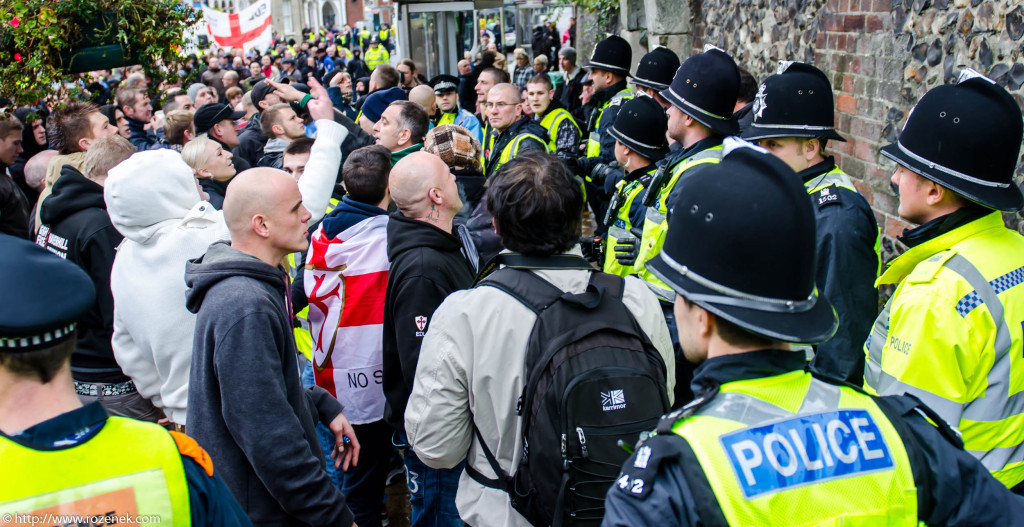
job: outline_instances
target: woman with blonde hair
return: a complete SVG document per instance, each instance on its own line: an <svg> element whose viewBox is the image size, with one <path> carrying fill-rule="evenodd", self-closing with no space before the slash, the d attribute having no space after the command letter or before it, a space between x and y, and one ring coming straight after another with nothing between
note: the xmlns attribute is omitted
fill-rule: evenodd
<svg viewBox="0 0 1024 527"><path fill-rule="evenodd" d="M233 154L225 149L217 142L204 133L197 136L186 144L181 151L182 158L192 169L201 189L201 194L206 194L205 201L209 201L217 210L221 210L228 183L236 174L236 170L232 161Z"/></svg>

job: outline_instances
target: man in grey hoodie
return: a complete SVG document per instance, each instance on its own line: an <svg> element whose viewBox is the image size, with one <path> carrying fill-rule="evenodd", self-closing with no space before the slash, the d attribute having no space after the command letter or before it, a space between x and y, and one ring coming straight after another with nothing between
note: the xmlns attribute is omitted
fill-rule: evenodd
<svg viewBox="0 0 1024 527"><path fill-rule="evenodd" d="M268 168L255 168L236 176L226 195L223 211L232 241L213 243L205 255L186 265L187 308L197 314L189 389L188 431L218 462L223 478L256 525L353 525L353 517L340 491L333 486L325 471L325 461L315 429L317 419L336 435L332 459L345 470L358 460L359 444L339 402L322 388L302 389L297 368L288 277L281 264L287 254L307 249L307 223L312 215L304 208L298 186L286 172Z"/></svg>

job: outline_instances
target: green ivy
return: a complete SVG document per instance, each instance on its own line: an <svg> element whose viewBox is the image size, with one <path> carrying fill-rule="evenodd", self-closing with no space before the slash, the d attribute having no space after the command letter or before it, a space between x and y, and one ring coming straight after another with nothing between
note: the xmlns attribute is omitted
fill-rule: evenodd
<svg viewBox="0 0 1024 527"><path fill-rule="evenodd" d="M66 87L76 77L66 72L61 55L76 47L83 38L83 28L102 13L113 13L112 22L91 36L97 41L122 46L126 56L135 58L134 62L142 66L154 90L167 75L162 67L180 59L180 51L185 47L184 36L187 29L201 20L201 12L177 0L4 0L0 5L0 95L13 100L16 105L32 104L42 99L54 98L58 104L75 94L76 89Z"/></svg>
<svg viewBox="0 0 1024 527"><path fill-rule="evenodd" d="M619 13L620 0L577 0L577 4L596 16L596 21L595 23L597 31L601 34L605 34L614 23Z"/></svg>

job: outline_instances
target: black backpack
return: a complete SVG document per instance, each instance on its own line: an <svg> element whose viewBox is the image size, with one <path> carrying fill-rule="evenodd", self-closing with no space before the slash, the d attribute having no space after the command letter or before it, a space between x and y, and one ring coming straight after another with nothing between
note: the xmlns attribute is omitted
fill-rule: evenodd
<svg viewBox="0 0 1024 527"><path fill-rule="evenodd" d="M624 282L621 277L593 271L586 291L579 295L565 292L525 269L536 268L581 269L594 270L584 259L573 256L554 257L556 261L504 254L497 257L508 266L484 277L476 287L495 287L508 293L538 314L531 333L524 365L524 388L517 404L517 415L523 418L522 458L513 475L505 474L476 426L474 432L497 479L491 479L467 465L467 474L482 485L508 492L512 506L534 526L598 525L603 518L605 494L618 475L632 445L656 426L661 416L670 410L666 388L666 367L661 356L622 301Z"/></svg>

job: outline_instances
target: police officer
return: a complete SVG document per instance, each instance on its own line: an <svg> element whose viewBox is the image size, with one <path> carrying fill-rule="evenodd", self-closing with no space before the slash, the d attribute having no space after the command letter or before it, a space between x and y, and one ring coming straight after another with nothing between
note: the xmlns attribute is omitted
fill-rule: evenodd
<svg viewBox="0 0 1024 527"><path fill-rule="evenodd" d="M655 164L668 154L668 146L666 138L667 118L663 110L653 98L642 96L626 102L622 107L610 133L616 140L614 153L618 164L626 170L625 177L605 177L605 192L612 196L603 222L607 228L605 256L603 267L604 272L624 277L635 273L630 262L620 262L614 249L620 238L637 237L642 227L646 208L641 203L640 196L652 179L657 168Z"/></svg>
<svg viewBox="0 0 1024 527"><path fill-rule="evenodd" d="M389 53L381 44L378 36L374 34L370 41L370 48L365 51L364 61L369 69L372 71L379 65L389 63L390 58Z"/></svg>
<svg viewBox="0 0 1024 527"><path fill-rule="evenodd" d="M444 74L433 77L429 83L433 89L437 98L438 107L441 113L436 125L452 124L464 127L479 141L483 141L483 133L480 122L474 114L460 107L458 91L459 80L451 75Z"/></svg>
<svg viewBox="0 0 1024 527"><path fill-rule="evenodd" d="M659 46L649 52L642 57L637 67L634 82L639 92L644 93L654 98L663 109L667 110L671 104L661 96L660 92L667 89L671 83L674 75L680 65L680 58L668 48Z"/></svg>
<svg viewBox="0 0 1024 527"><path fill-rule="evenodd" d="M955 433L924 404L912 397L872 397L855 388L806 372L804 354L790 350L789 344L827 341L838 324L830 303L815 287L815 218L804 188L785 164L761 148L730 137L721 163L689 178L681 190L663 251L649 265L674 292L679 335L688 360L703 361L693 382L700 398L663 418L654 436L640 444L607 494L604 525L705 525L917 525L919 520L931 525L1008 525L1024 523L1024 505L962 449Z"/></svg>
<svg viewBox="0 0 1024 527"><path fill-rule="evenodd" d="M632 51L626 39L614 35L599 42L595 48L589 63L585 67L589 70L588 80L592 81L593 93L589 103L595 110L590 114L585 132L586 146L584 156L576 161L575 172L579 175L590 178L594 168L600 164L611 164L614 160L614 139L609 133L623 102L634 98L634 94L627 86L627 78L630 73ZM596 185L602 185L603 181L595 181Z"/></svg>
<svg viewBox="0 0 1024 527"><path fill-rule="evenodd" d="M5 483L0 484L0 509L5 523L34 524L43 521L46 510L91 517L83 521L91 525L138 522L132 515L159 516L158 525L251 525L250 520L215 471L209 456L192 438L150 423L108 415L99 401L83 406L75 393L70 372L70 357L75 348L76 323L92 307L95 295L91 279L82 269L25 240L0 234L0 268L5 272L1 287L5 299L0 304L0 455Z"/></svg>
<svg viewBox="0 0 1024 527"><path fill-rule="evenodd" d="M739 83L738 69L732 58L720 49L708 46L704 52L691 56L678 69L669 88L659 93L672 104L668 111L668 135L683 147L665 158L660 172L645 193L644 204L648 207L641 237L622 241L616 248L622 262L634 259L637 273L664 302L671 303L674 297L670 289L646 269L645 263L660 251L667 228L665 221L673 201L672 195L682 179L720 161L722 137L737 134L738 128L731 118Z"/></svg>
<svg viewBox="0 0 1024 527"><path fill-rule="evenodd" d="M880 235L873 211L849 178L824 151L828 140L846 141L834 130L834 109L831 85L824 73L810 64L782 61L777 74L769 77L760 85L752 107L753 121L741 137L757 142L782 160L794 170L811 197L817 223L817 284L831 301L839 316L839 327L834 337L818 345L812 364L817 371L858 386L863 384L864 356L860 348L867 336L878 309L878 296L874 285L880 266Z"/></svg>
<svg viewBox="0 0 1024 527"><path fill-rule="evenodd" d="M897 143L881 148L881 153L899 164L891 180L898 193L900 217L919 226L905 231L900 240L910 248L891 262L877 284L896 284L895 292L877 319L864 347L867 358L865 385L869 391L881 394L913 393L961 431L965 445L1000 482L1024 495L1024 436L1020 423L1024 416L1024 365L1021 361L1024 322L1024 237L1005 227L1000 211L1020 211L1024 198L1013 178L1024 132L1021 110L1005 89L970 69L962 71L956 84L938 86L925 94L911 112Z"/></svg>

